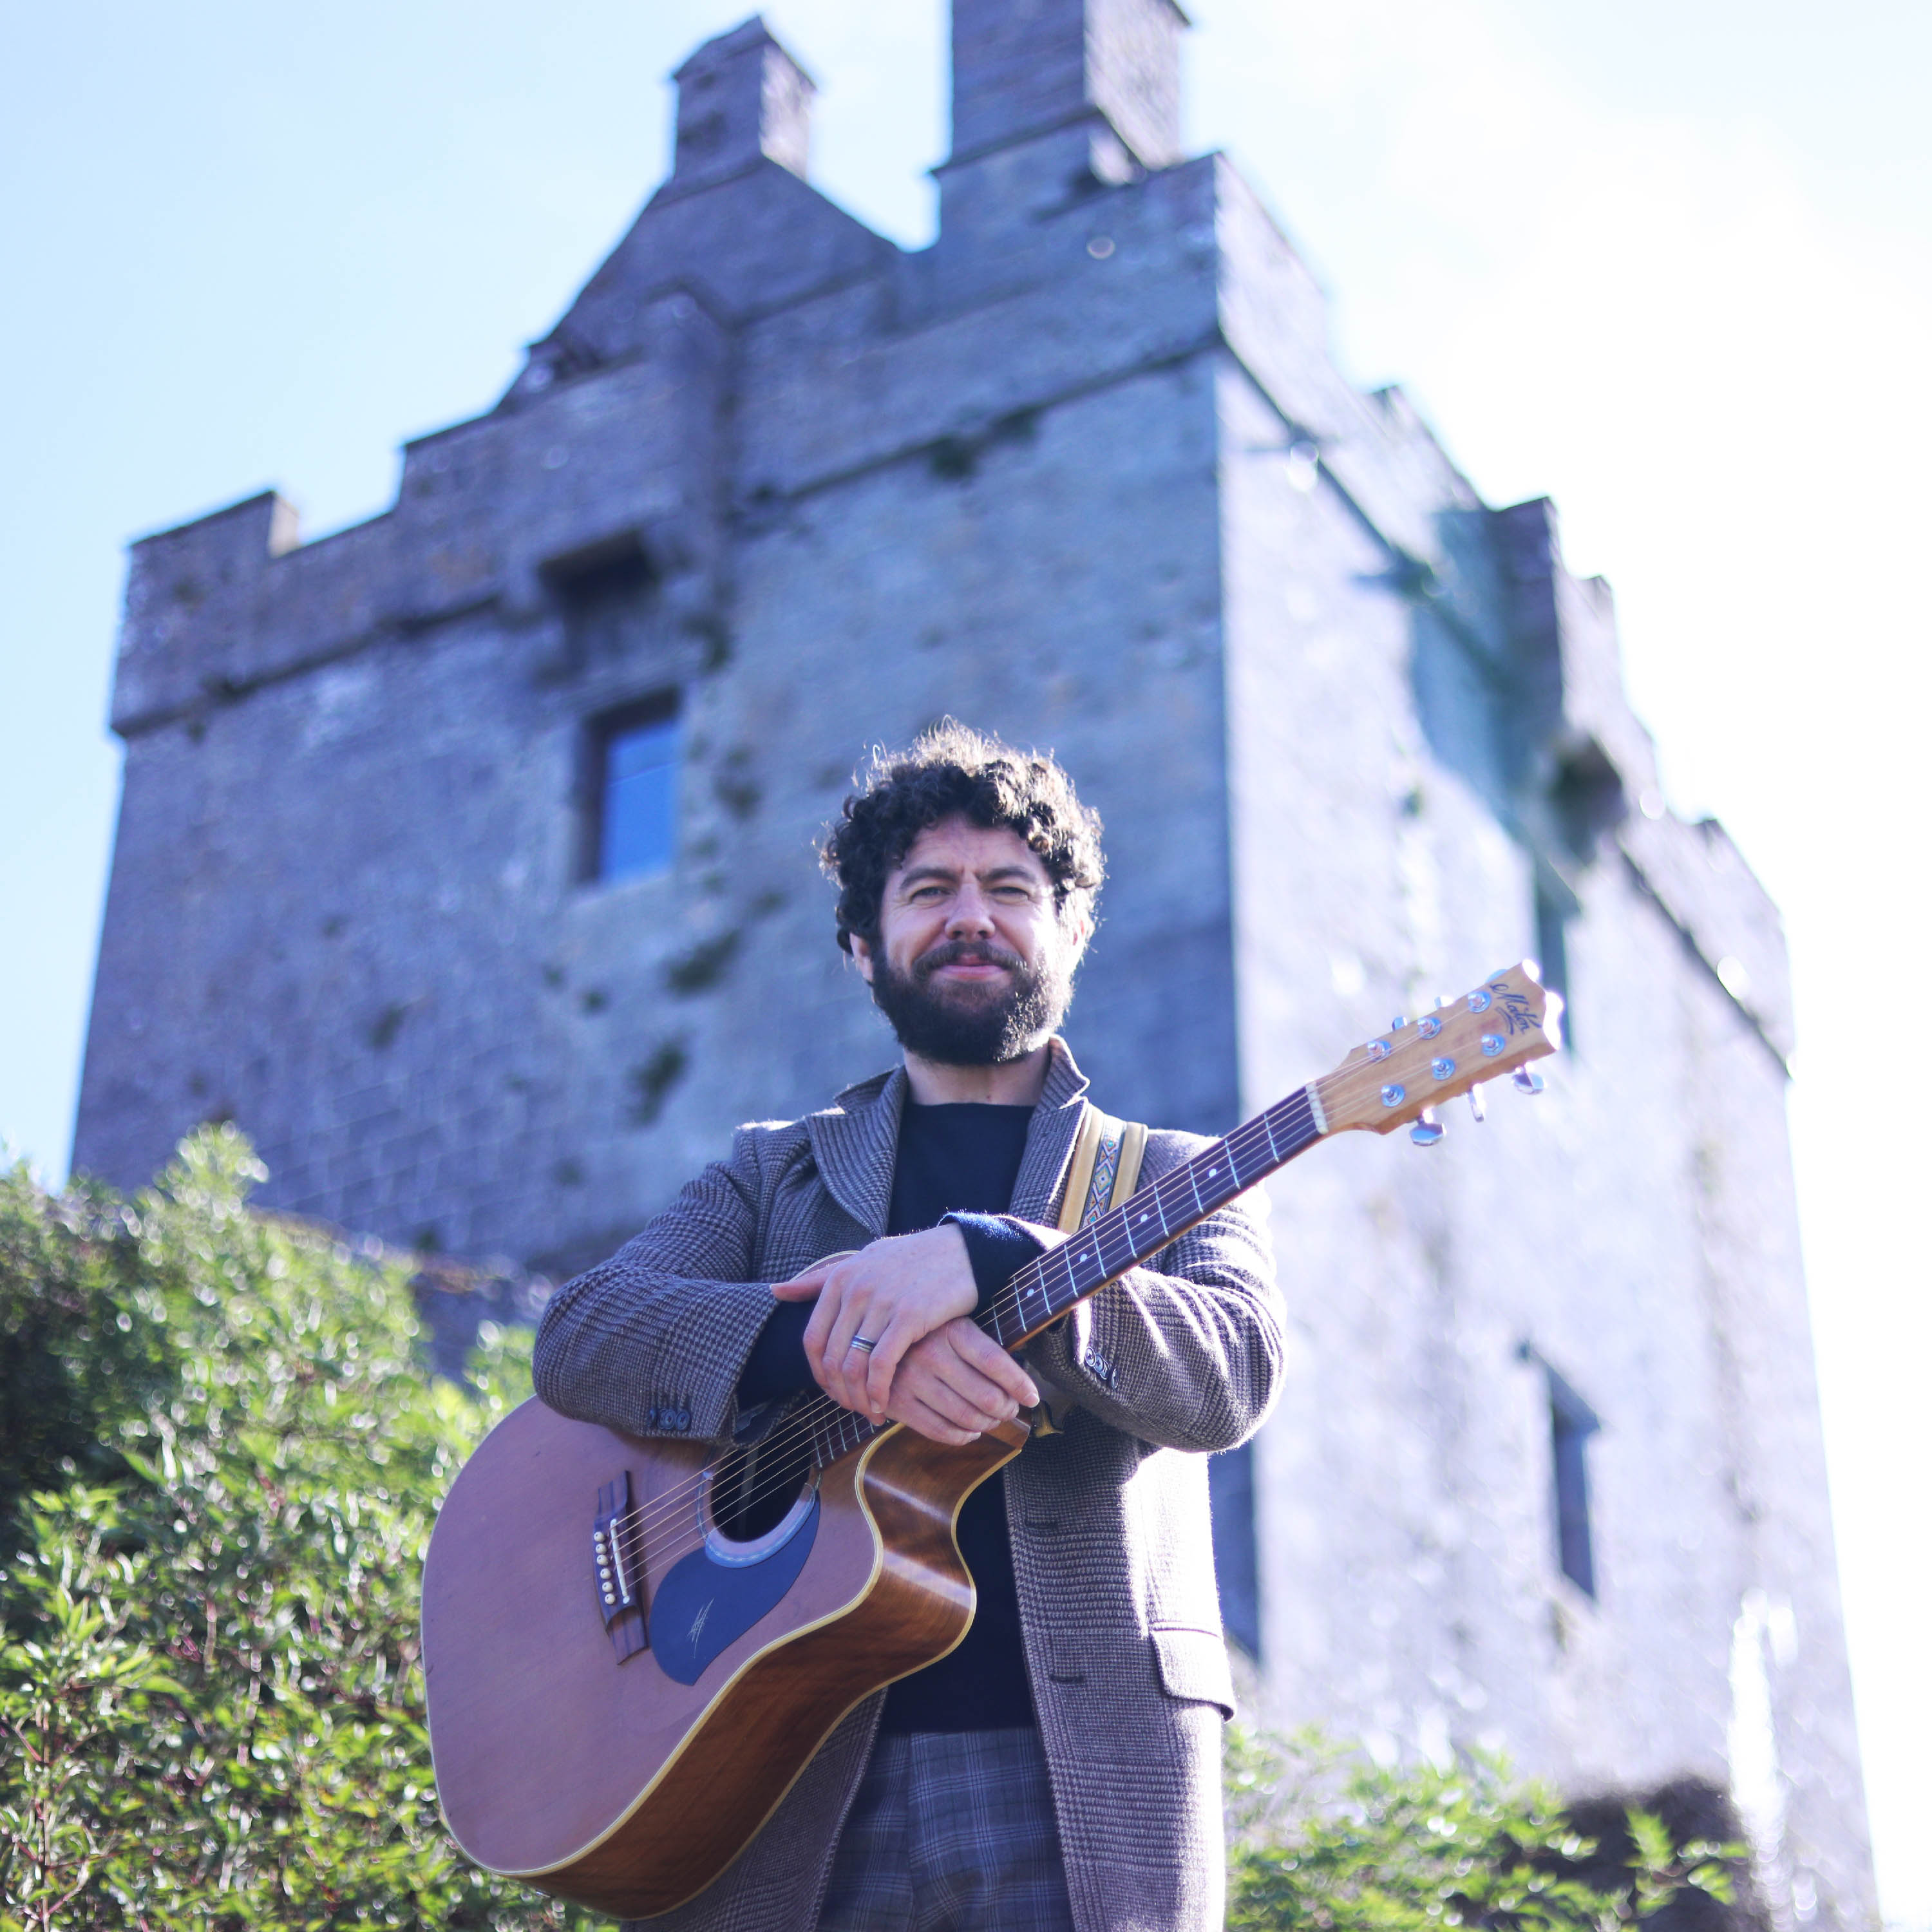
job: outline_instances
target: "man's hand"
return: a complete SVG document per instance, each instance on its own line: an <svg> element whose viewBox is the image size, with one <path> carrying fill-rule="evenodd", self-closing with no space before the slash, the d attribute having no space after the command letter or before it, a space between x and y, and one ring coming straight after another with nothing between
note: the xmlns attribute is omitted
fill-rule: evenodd
<svg viewBox="0 0 1932 1932"><path fill-rule="evenodd" d="M956 1446L964 1445L1040 1399L1039 1390L1016 1361L968 1318L955 1318L913 1346L903 1357L892 1387L886 1414L931 1440Z"/></svg>
<svg viewBox="0 0 1932 1932"><path fill-rule="evenodd" d="M978 1294L963 1237L956 1225L944 1224L921 1232L877 1240L854 1255L830 1258L772 1290L782 1301L818 1298L802 1342L808 1362L820 1386L842 1404L878 1422L886 1418L895 1372L910 1349L934 1331L975 1308ZM968 1436L934 1436L935 1440L964 1441ZM869 1349L854 1347L858 1340L871 1343Z"/></svg>

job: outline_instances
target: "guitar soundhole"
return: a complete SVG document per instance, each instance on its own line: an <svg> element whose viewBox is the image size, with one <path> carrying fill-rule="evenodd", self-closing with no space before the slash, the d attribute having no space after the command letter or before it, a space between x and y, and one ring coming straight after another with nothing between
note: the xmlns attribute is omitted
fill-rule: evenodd
<svg viewBox="0 0 1932 1932"><path fill-rule="evenodd" d="M814 1474L810 1442L801 1430L779 1429L775 1439L734 1447L714 1466L709 1501L712 1528L728 1544L752 1544L776 1530L796 1504Z"/></svg>

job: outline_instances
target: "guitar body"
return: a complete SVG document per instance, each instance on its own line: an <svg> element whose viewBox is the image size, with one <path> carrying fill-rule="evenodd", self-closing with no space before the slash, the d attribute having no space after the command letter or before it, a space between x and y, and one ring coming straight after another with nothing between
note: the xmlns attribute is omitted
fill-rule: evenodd
<svg viewBox="0 0 1932 1932"><path fill-rule="evenodd" d="M840 1719L872 1692L946 1654L966 1634L976 1598L953 1530L964 1498L1024 1445L1022 1424L954 1449L895 1426L811 1475L784 1520L760 1537L732 1542L711 1513L706 1472L716 1446L650 1441L563 1418L532 1400L493 1430L459 1475L440 1513L425 1559L422 1650L433 1754L445 1819L461 1850L478 1864L594 1908L626 1917L668 1911L710 1884L752 1838ZM626 1482L626 1580L637 1604L607 1624L593 1522Z"/></svg>

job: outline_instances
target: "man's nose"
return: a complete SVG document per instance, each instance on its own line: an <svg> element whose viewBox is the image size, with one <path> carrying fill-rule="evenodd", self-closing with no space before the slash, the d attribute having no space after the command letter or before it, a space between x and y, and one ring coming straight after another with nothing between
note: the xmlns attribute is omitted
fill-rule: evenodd
<svg viewBox="0 0 1932 1932"><path fill-rule="evenodd" d="M975 885L969 884L961 890L950 910L946 928L948 936L956 938L987 934L994 929L990 903Z"/></svg>

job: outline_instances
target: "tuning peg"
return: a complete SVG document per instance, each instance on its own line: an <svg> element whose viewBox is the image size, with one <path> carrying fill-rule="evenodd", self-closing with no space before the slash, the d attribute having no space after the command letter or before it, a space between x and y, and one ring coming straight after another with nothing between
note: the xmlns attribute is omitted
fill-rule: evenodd
<svg viewBox="0 0 1932 1932"><path fill-rule="evenodd" d="M1412 1143L1420 1148L1432 1148L1439 1144L1444 1137L1445 1130L1437 1120L1432 1108L1424 1110L1408 1130Z"/></svg>
<svg viewBox="0 0 1932 1932"><path fill-rule="evenodd" d="M1390 1030L1391 1033L1399 1031L1407 1024L1404 1016L1398 1014L1393 1018L1390 1024Z"/></svg>
<svg viewBox="0 0 1932 1932"><path fill-rule="evenodd" d="M1520 1066L1513 1071L1512 1083L1517 1090L1528 1095L1536 1095L1545 1091L1545 1082L1540 1072L1528 1066Z"/></svg>
<svg viewBox="0 0 1932 1932"><path fill-rule="evenodd" d="M1478 1124L1486 1120L1486 1109L1479 1085L1473 1086L1467 1090L1466 1097L1472 1118Z"/></svg>

